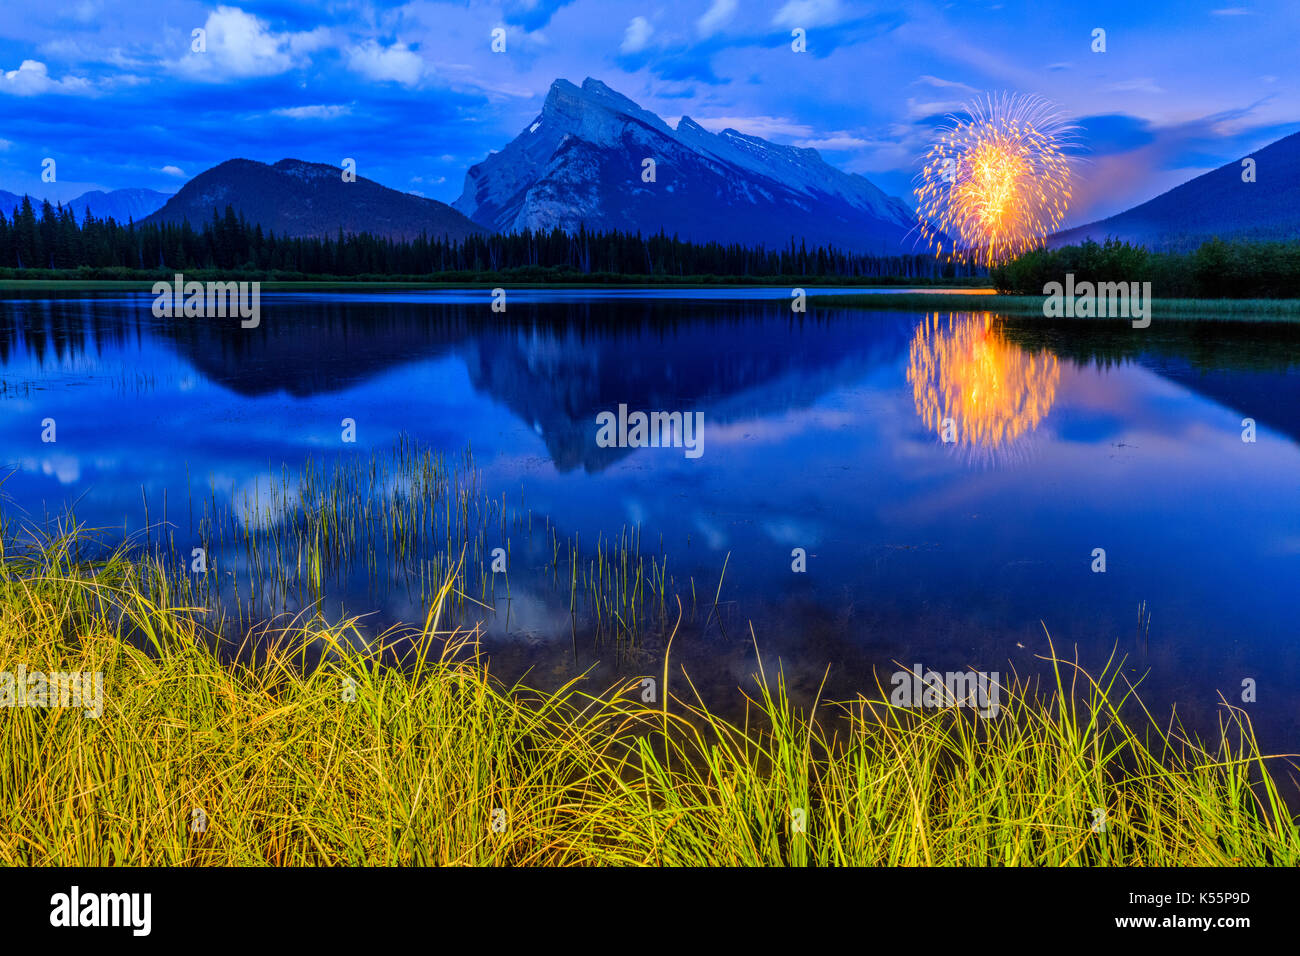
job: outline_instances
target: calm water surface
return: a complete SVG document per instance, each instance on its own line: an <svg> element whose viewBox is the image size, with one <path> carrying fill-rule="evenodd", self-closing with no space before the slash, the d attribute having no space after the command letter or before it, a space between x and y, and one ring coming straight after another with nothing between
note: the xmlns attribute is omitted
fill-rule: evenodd
<svg viewBox="0 0 1300 956"><path fill-rule="evenodd" d="M568 582L548 568L557 546L585 548L634 532L644 562L667 560L669 592L682 597L685 619L672 651L708 696L732 694L756 668L753 640L805 696L826 679L835 697L869 690L902 665L1034 674L1048 642L1099 669L1117 647L1152 708L1212 728L1220 693L1239 702L1244 678L1258 682L1252 713L1270 750L1300 751L1300 664L1296 604L1300 567L1300 335L1258 325L1059 326L966 313L928 314L823 307L792 316L786 290L512 293L508 315L491 313L489 292L262 296L262 325L153 318L148 296L0 302L0 455L7 509L37 523L72 503L82 522L129 531L162 521L165 493L169 539L186 555L206 506L241 513L241 502L265 501L273 475L389 451L403 436L459 461L470 446L482 496L498 503L486 546L510 545L509 599L499 585L478 616L497 673L548 685L594 665L598 679L659 672L664 631L650 626L631 649L600 640L587 610L572 611ZM365 629L423 619L425 606L406 566L338 573L320 607L325 616L366 613ZM691 460L678 448L598 448L596 415L619 408L704 413L703 455ZM356 444L341 442L342 419L356 421ZM40 441L45 418L57 421L57 443ZM792 572L794 548L807 550L807 572ZM1256 442L1241 441L1245 417L1256 420ZM1106 549L1106 573L1093 573L1095 548ZM238 567L235 552L212 558Z"/></svg>

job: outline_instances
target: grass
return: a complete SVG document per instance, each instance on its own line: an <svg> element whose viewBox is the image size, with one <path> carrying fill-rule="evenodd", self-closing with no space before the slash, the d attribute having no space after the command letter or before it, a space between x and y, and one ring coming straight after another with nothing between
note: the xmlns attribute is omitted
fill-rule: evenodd
<svg viewBox="0 0 1300 956"><path fill-rule="evenodd" d="M919 293L886 294L856 293L828 296L810 295L809 304L827 307L902 310L977 311L1021 316L1028 315L1043 316L1044 296L1025 296L993 294ZM1300 299L1175 299L1153 298L1150 302L1152 322L1169 321L1300 322ZM1075 319L1079 322L1100 321L1120 321L1126 324L1131 320L1093 319Z"/></svg>
<svg viewBox="0 0 1300 956"><path fill-rule="evenodd" d="M144 501L145 541L159 559L190 565L191 545L199 544L207 556L205 572L172 579L176 601L221 611L223 623L213 629L239 631L305 608L341 607L348 596L397 590L422 602L438 591L448 574L455 580L446 609L456 624L475 624L511 595L511 579L548 586L558 595L566 592L574 631L629 647L650 632L663 635L669 600L678 587L665 554L643 549L639 525L583 543L523 506L485 495L471 451L451 459L401 435L388 450L339 456L326 463L308 457L300 469L272 471L241 493L232 487L226 499L211 477L207 495L181 501L180 515L190 515L188 530L171 526L166 500ZM149 525L151 506L163 519L156 528Z"/></svg>
<svg viewBox="0 0 1300 956"><path fill-rule="evenodd" d="M10 528L0 532L0 671L103 672L104 712L97 720L70 709L13 708L0 715L0 860L7 865L339 865L344 864L615 865L1297 865L1300 836L1274 778L1290 765L1259 754L1245 715L1225 706L1222 740L1204 747L1140 709L1111 666L1095 681L1050 651L1055 679L1044 688L1013 681L997 719L977 719L960 709L908 710L873 698L801 708L788 698L780 673L762 673L741 720L727 722L701 707L687 675L672 670L670 640L653 700L642 702L642 676L594 695L579 680L547 694L495 682L469 634L449 632L444 615L454 597L455 568L429 598L425 621L362 644L354 621L297 620L232 654L207 631L204 612L177 605L166 569L122 549L90 561L85 530L72 526L38 539ZM379 666L396 653L402 666Z"/></svg>

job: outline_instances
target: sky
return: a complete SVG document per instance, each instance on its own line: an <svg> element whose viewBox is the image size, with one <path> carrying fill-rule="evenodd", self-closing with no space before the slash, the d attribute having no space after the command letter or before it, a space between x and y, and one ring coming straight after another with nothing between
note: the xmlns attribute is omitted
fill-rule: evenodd
<svg viewBox="0 0 1300 956"><path fill-rule="evenodd" d="M1300 4L1293 0L1120 0L878 4L831 0L653 2L649 0L515 0L469 3L269 0L212 4L174 0L6 0L0 8L0 189L64 201L89 190L142 187L173 193L190 178L230 157L272 162L288 157L333 164L354 158L358 174L391 187L451 203L462 192L466 169L522 132L537 115L553 80L595 77L670 121L686 115L713 131L730 127L782 143L817 148L825 159L907 200L924 150L947 113L988 92L1038 94L1056 102L1081 129L1079 183L1066 225L1079 225L1127 208L1300 129ZM46 158L55 159L55 183L41 181ZM806 52L791 50L795 29L805 31ZM505 30L505 52L493 52L493 30ZM205 51L193 51L195 29L204 29ZM1105 51L1094 52L1096 30L1104 30Z"/></svg>

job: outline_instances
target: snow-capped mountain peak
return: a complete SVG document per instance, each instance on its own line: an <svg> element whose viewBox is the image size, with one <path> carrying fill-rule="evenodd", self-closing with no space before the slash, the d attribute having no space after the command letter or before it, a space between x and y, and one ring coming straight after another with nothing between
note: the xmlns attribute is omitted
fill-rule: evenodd
<svg viewBox="0 0 1300 956"><path fill-rule="evenodd" d="M906 236L915 218L903 202L885 194L865 178L830 166L814 149L779 144L730 128L715 134L688 116L682 116L674 130L662 118L598 80L588 77L580 87L562 78L553 82L539 115L509 145L468 170L462 195L453 205L481 225L496 230L579 228L674 233L694 240L787 246L791 240L887 254L911 251Z"/></svg>

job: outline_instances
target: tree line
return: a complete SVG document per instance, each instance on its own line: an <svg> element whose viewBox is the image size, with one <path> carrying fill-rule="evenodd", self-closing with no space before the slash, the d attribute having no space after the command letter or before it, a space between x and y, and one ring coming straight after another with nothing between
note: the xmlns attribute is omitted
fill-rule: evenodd
<svg viewBox="0 0 1300 956"><path fill-rule="evenodd" d="M1033 250L991 270L990 276L999 293L1042 296L1048 282L1064 282L1067 273L1073 273L1076 282L1150 282L1153 296L1164 298L1300 298L1300 240L1262 242L1210 240L1187 252L1151 252L1144 247L1111 239L1102 244L1089 240L1079 245Z"/></svg>
<svg viewBox="0 0 1300 956"><path fill-rule="evenodd" d="M789 276L918 281L946 279L968 274L925 253L878 256L800 242L781 249L713 242L691 242L661 232L649 235L619 231L525 231L510 234L474 235L459 241L425 235L412 239L396 239L363 233L304 238L279 236L249 222L230 205L197 228L189 223L121 223L88 215L80 222L70 208L44 202L38 211L26 195L10 217L0 211L0 274L11 277L133 278L179 271L215 270L271 278L451 278L493 273L547 282L568 276L631 275L670 279L707 276L731 278Z"/></svg>

